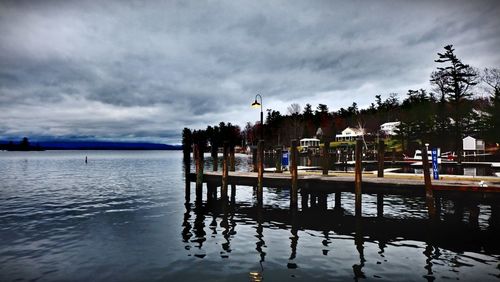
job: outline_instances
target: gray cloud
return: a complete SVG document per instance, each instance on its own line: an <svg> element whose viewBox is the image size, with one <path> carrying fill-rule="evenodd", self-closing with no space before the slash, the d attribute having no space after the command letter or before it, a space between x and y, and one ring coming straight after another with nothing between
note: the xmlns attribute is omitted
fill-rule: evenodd
<svg viewBox="0 0 500 282"><path fill-rule="evenodd" d="M500 9L496 1L419 1L415 3L403 1L313 1L171 1L145 2L123 1L4 1L0 3L0 118L0 137L24 135L35 136L75 136L117 139L133 139L178 142L182 127L202 127L222 121L231 121L239 125L258 119L258 113L247 107L257 93L264 94L264 106L285 112L290 103L323 103L334 109L356 102L362 106L371 103L375 95L396 92L403 94L410 88L429 88L428 76L436 66L433 61L444 45L454 44L458 55L465 62L479 68L500 66L498 26Z"/></svg>

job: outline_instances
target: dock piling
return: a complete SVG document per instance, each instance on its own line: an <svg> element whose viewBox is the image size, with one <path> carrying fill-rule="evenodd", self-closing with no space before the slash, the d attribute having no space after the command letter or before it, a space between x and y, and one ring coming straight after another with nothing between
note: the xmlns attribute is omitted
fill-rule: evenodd
<svg viewBox="0 0 500 282"><path fill-rule="evenodd" d="M293 139L291 143L290 154L290 164L291 180L292 184L291 189L291 194L290 203L291 207L297 207L298 201L298 176L297 165L298 157L297 144L297 140Z"/></svg>
<svg viewBox="0 0 500 282"><path fill-rule="evenodd" d="M363 142L361 138L358 138L356 141L355 154L356 158L355 159L355 215L357 216L361 216L362 208L362 193L361 189L362 179L362 148Z"/></svg>
<svg viewBox="0 0 500 282"><path fill-rule="evenodd" d="M385 145L383 140L380 140L378 146L378 172L377 176L383 178L384 176L384 161L385 149Z"/></svg>
<svg viewBox="0 0 500 282"><path fill-rule="evenodd" d="M218 171L218 148L216 144L212 144L211 150L211 154L213 167L213 171Z"/></svg>
<svg viewBox="0 0 500 282"><path fill-rule="evenodd" d="M433 195L432 185L431 180L430 173L430 169L428 159L427 147L424 145L422 145L422 164L424 176L425 190L426 198L426 202L428 209L429 216L433 219L434 219L436 215L435 202Z"/></svg>
<svg viewBox="0 0 500 282"><path fill-rule="evenodd" d="M264 140L259 140L257 149L257 153L258 173L257 194L257 198L259 205L262 204L263 200L263 183L264 163Z"/></svg>
<svg viewBox="0 0 500 282"><path fill-rule="evenodd" d="M228 142L224 142L223 151L223 159L222 174L222 178L221 197L223 201L227 200L228 192L228 146Z"/></svg>
<svg viewBox="0 0 500 282"><path fill-rule="evenodd" d="M329 140L325 140L325 142L323 148L323 159L322 164L323 170L322 174L324 175L328 175L329 167L329 156L330 158L329 151Z"/></svg>
<svg viewBox="0 0 500 282"><path fill-rule="evenodd" d="M196 201L201 203L202 197L203 174L204 163L203 154L204 153L202 148L199 144L195 144L194 149L196 168Z"/></svg>
<svg viewBox="0 0 500 282"><path fill-rule="evenodd" d="M334 209L336 210L340 210L341 208L341 192L336 192L335 195L335 204Z"/></svg>
<svg viewBox="0 0 500 282"><path fill-rule="evenodd" d="M282 171L282 167L281 161L282 155L282 149L280 148L278 148L275 150L276 154L275 159L275 163L276 173L281 173Z"/></svg>
<svg viewBox="0 0 500 282"><path fill-rule="evenodd" d="M377 217L383 217L383 194L381 193L377 193Z"/></svg>
<svg viewBox="0 0 500 282"><path fill-rule="evenodd" d="M235 146L231 144L229 147L229 159L230 157L229 166L229 170L231 171L235 171Z"/></svg>

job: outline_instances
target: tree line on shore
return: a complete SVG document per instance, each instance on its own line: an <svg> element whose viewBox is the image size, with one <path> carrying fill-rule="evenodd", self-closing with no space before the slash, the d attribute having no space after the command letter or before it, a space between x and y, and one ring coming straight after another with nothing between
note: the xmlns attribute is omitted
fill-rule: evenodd
<svg viewBox="0 0 500 282"><path fill-rule="evenodd" d="M289 146L292 139L297 139L315 136L320 127L322 142L334 141L335 135L347 127L362 128L368 139L378 137L388 137L394 140L398 150L408 154L419 147L421 142L426 142L446 150L454 151L460 156L462 148L462 138L468 135L483 139L489 144L497 145L500 141L500 68L487 68L481 71L464 63L456 56L452 45L444 46L444 53L437 53L436 68L430 75L430 82L432 86L431 90L419 89L409 90L401 102L396 93L391 93L384 101L381 95L376 95L375 100L368 108L360 109L356 103L346 108L341 108L337 111L330 112L326 104L319 104L314 110L311 104L306 104L304 108L295 103L288 106L286 115L274 110L267 110L265 124L247 122L243 130L231 124L220 123L219 126L209 126L204 130L183 129L183 144L200 143L201 149L209 143L219 148L224 140L229 141L232 146L240 144L256 144L260 136L260 130L264 130L265 143L268 148L278 145ZM380 129L381 123L399 121L395 136L384 136ZM478 95L487 92L486 96Z"/></svg>

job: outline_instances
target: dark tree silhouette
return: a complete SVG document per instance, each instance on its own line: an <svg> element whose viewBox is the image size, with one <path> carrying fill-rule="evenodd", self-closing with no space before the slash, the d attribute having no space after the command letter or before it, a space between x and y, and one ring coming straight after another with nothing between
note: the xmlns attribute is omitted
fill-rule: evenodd
<svg viewBox="0 0 500 282"><path fill-rule="evenodd" d="M486 117L486 139L492 142L500 143L500 69L489 69L487 68L483 71L482 80L490 89L491 96L490 97L490 104L487 110L488 115Z"/></svg>
<svg viewBox="0 0 500 282"><path fill-rule="evenodd" d="M477 84L478 73L473 68L468 65L461 62L454 53L453 45L448 45L444 47L445 51L444 53L438 53L438 59L434 61L441 64L447 64L447 66L437 68L444 85L443 86L444 91L447 95L448 99L452 106L451 117L454 123L454 136L455 142L454 146L458 157L458 162L461 162L462 148L462 136L465 126L467 126L467 115L471 109L467 107L466 100L472 96L470 89L473 86Z"/></svg>
<svg viewBox="0 0 500 282"><path fill-rule="evenodd" d="M27 137L24 137L20 143L19 145L19 149L23 151L27 151L30 150L30 145L29 141Z"/></svg>

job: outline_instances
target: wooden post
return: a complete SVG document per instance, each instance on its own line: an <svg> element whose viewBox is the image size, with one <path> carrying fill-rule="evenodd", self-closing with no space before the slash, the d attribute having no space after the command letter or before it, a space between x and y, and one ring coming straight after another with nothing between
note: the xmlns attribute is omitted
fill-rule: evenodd
<svg viewBox="0 0 500 282"><path fill-rule="evenodd" d="M304 210L308 208L309 206L309 194L308 194L303 191L301 193L301 204L302 210Z"/></svg>
<svg viewBox="0 0 500 282"><path fill-rule="evenodd" d="M186 203L188 203L190 202L191 186L191 182L189 178L189 174L187 174L185 180L185 199Z"/></svg>
<svg viewBox="0 0 500 282"><path fill-rule="evenodd" d="M200 148L199 144L195 144L194 148L196 161L196 201L201 203L202 199L202 191L203 173L204 163L203 156L203 152L202 148Z"/></svg>
<svg viewBox="0 0 500 282"><path fill-rule="evenodd" d="M281 173L282 171L282 159L282 150L283 149L279 148L275 150L276 154L275 159L276 173Z"/></svg>
<svg viewBox="0 0 500 282"><path fill-rule="evenodd" d="M228 154L228 142L224 142L223 151L223 158L222 177L221 197L223 201L227 200L228 192L228 161L229 163Z"/></svg>
<svg viewBox="0 0 500 282"><path fill-rule="evenodd" d="M383 217L383 194L381 193L377 193L377 217Z"/></svg>
<svg viewBox="0 0 500 282"><path fill-rule="evenodd" d="M325 142L323 148L323 159L322 163L323 169L323 175L328 175L329 167L329 157L330 159L329 150L329 144L330 144L329 140L325 140Z"/></svg>
<svg viewBox="0 0 500 282"><path fill-rule="evenodd" d="M191 163L190 152L187 150L185 150L184 153L184 160L185 180L185 197L186 203L189 203L190 201L191 185L190 174L190 169Z"/></svg>
<svg viewBox="0 0 500 282"><path fill-rule="evenodd" d="M258 173L257 194L257 200L260 206L263 202L263 183L264 163L264 142L263 140L259 140L258 144L257 153Z"/></svg>
<svg viewBox="0 0 500 282"><path fill-rule="evenodd" d="M383 140L380 140L378 145L378 177L384 178L384 161L385 149L385 145Z"/></svg>
<svg viewBox="0 0 500 282"><path fill-rule="evenodd" d="M362 193L361 189L362 179L362 147L363 143L361 138L358 137L356 141L355 154L355 215L357 216L361 216L362 209Z"/></svg>
<svg viewBox="0 0 500 282"><path fill-rule="evenodd" d="M230 159L229 168L230 171L235 171L235 146L231 144L229 148Z"/></svg>
<svg viewBox="0 0 500 282"><path fill-rule="evenodd" d="M218 149L217 145L213 144L212 145L211 152L213 167L213 171L218 171Z"/></svg>
<svg viewBox="0 0 500 282"><path fill-rule="evenodd" d="M210 204L217 198L214 197L214 193L217 188L215 184L211 182L207 182L206 187L207 185L207 204L211 205Z"/></svg>
<svg viewBox="0 0 500 282"><path fill-rule="evenodd" d="M469 206L469 225L474 228L478 228L479 224L479 214L480 210L477 204L471 204L473 205Z"/></svg>
<svg viewBox="0 0 500 282"><path fill-rule="evenodd" d="M335 195L335 205L334 209L339 210L341 209L341 192L336 192Z"/></svg>
<svg viewBox="0 0 500 282"><path fill-rule="evenodd" d="M321 210L327 210L328 206L327 199L327 194L319 194L318 197L318 205Z"/></svg>
<svg viewBox="0 0 500 282"><path fill-rule="evenodd" d="M436 215L435 204L435 199L434 201L432 186L430 174L430 169L428 159L427 147L424 145L422 145L422 164L424 176L425 189L426 197L426 201L428 209L429 216L433 219L434 219Z"/></svg>
<svg viewBox="0 0 500 282"><path fill-rule="evenodd" d="M258 171L257 158L257 150L256 148L252 148L252 156L253 168L253 172L257 172Z"/></svg>
<svg viewBox="0 0 500 282"><path fill-rule="evenodd" d="M297 207L298 203L298 178L297 163L298 159L297 144L297 140L292 140L291 144L290 153L290 168L292 185L291 186L291 191L290 204L293 208Z"/></svg>
<svg viewBox="0 0 500 282"><path fill-rule="evenodd" d="M235 184L231 184L231 204L234 204L235 203L236 191L236 186Z"/></svg>
<svg viewBox="0 0 500 282"><path fill-rule="evenodd" d="M315 193L311 193L310 196L310 207L316 207L317 205L317 194Z"/></svg>

